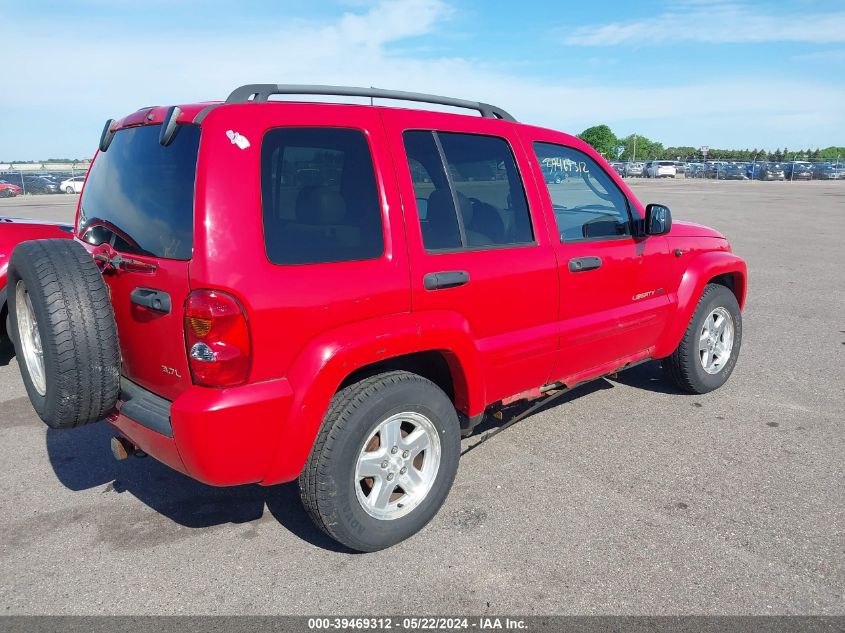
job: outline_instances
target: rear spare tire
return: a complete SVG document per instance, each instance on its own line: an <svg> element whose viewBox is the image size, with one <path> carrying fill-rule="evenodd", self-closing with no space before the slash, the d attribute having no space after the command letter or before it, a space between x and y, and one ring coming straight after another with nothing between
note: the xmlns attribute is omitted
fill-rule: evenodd
<svg viewBox="0 0 845 633"><path fill-rule="evenodd" d="M69 239L45 239L22 242L13 251L9 265L7 289L10 335L14 345L21 373L28 395L39 417L51 428L70 428L102 419L114 409L119 392L120 376L120 357L116 324L107 287L94 260L81 244Z"/></svg>

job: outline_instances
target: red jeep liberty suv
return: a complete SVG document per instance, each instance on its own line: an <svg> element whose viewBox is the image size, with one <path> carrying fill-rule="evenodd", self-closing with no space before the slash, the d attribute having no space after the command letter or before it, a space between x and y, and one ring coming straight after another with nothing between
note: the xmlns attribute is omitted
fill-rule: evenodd
<svg viewBox="0 0 845 633"><path fill-rule="evenodd" d="M668 377L682 390L699 394L721 387L734 369L741 343L747 268L718 231L676 221L664 205L643 206L606 162L582 141L562 133L517 123L507 112L485 103L374 89L269 84L242 86L223 102L146 108L106 125L79 204L72 239L37 239L20 243L11 255L7 286L9 326L28 393L38 415L54 429L106 419L117 430L116 457L139 450L194 478L216 486L299 481L303 503L319 528L349 548L369 552L395 544L420 530L442 506L457 471L461 440L488 413L517 400L538 398L651 359L662 359ZM379 106L279 101L270 96L308 93L424 102L477 110L478 116Z"/></svg>

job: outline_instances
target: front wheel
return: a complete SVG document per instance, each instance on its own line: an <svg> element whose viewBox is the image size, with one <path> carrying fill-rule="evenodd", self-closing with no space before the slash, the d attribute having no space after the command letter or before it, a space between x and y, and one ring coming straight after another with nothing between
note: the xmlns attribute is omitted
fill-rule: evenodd
<svg viewBox="0 0 845 633"><path fill-rule="evenodd" d="M451 401L439 387L421 376L403 371L392 371L373 376L345 387L334 396L299 482L302 502L315 524L333 539L354 550L369 552L392 546L421 530L440 509L454 481L460 454L460 430L457 414Z"/></svg>
<svg viewBox="0 0 845 633"><path fill-rule="evenodd" d="M71 194L75 193L75 191L73 187L69 186L67 187L66 187L65 191L67 194Z"/></svg>
<svg viewBox="0 0 845 633"><path fill-rule="evenodd" d="M740 351L742 339L742 317L736 297L729 288L717 284L707 284L681 341L673 354L663 360L663 366L669 378L680 389L690 393L703 394L721 387L729 378L734 368Z"/></svg>

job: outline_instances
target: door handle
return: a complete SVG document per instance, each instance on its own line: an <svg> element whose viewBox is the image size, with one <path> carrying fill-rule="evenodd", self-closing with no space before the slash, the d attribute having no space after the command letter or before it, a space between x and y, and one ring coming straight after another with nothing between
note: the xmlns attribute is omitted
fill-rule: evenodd
<svg viewBox="0 0 845 633"><path fill-rule="evenodd" d="M171 298L167 293L156 290L138 287L133 290L130 295L130 299L133 304L144 307L157 312L168 313L171 311Z"/></svg>
<svg viewBox="0 0 845 633"><path fill-rule="evenodd" d="M443 272L429 273L424 276L424 286L426 290L434 290L451 288L464 285L469 282L470 277L468 272L464 271L441 271Z"/></svg>
<svg viewBox="0 0 845 633"><path fill-rule="evenodd" d="M601 257L590 256L586 257L573 258L569 260L568 265L570 272L581 272L598 269L602 266L602 261Z"/></svg>

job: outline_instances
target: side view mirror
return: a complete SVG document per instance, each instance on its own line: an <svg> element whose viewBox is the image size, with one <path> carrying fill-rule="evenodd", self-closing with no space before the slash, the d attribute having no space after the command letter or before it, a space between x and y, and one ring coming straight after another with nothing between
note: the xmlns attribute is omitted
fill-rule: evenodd
<svg viewBox="0 0 845 633"><path fill-rule="evenodd" d="M671 211L667 206L660 204L647 204L645 212L645 235L661 235L666 234L671 230L672 222Z"/></svg>

